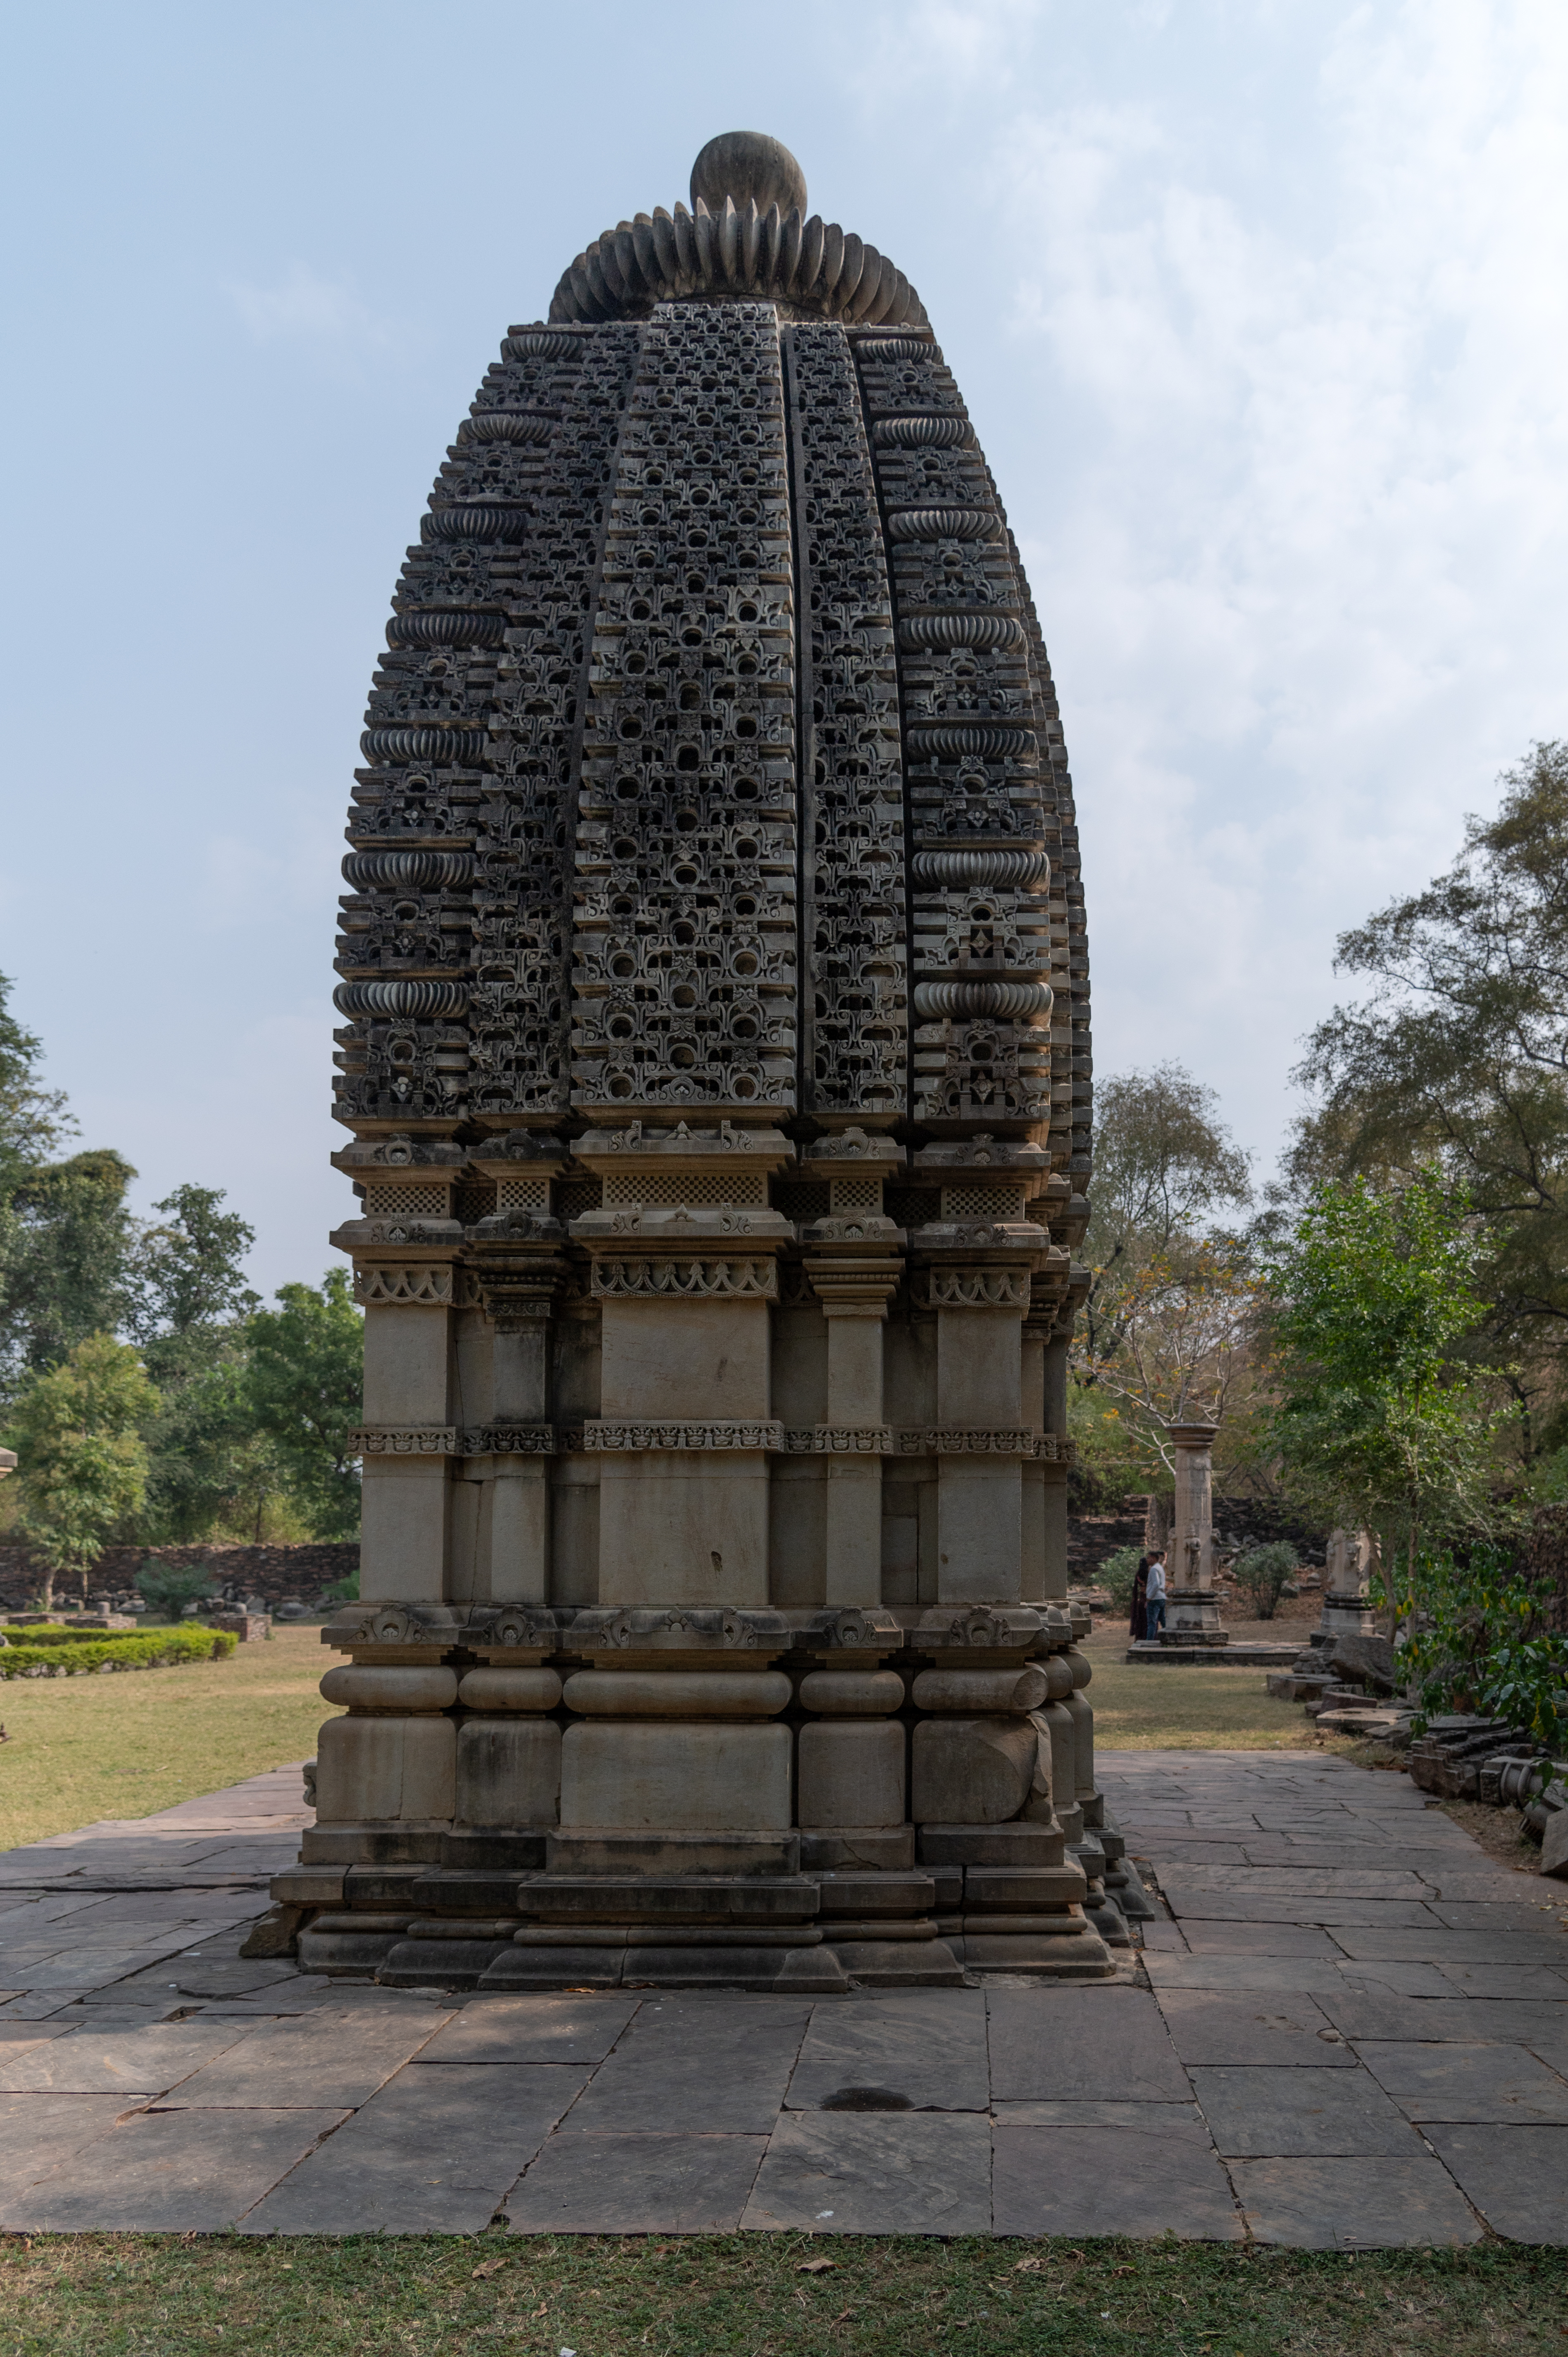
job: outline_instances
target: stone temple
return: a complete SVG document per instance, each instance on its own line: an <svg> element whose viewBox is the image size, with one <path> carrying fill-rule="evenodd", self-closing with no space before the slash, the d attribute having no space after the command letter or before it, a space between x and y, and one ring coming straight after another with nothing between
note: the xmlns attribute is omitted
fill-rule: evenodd
<svg viewBox="0 0 1568 2357"><path fill-rule="evenodd" d="M360 1213L338 1231L366 1317L362 1594L323 1633L347 1662L326 1675L315 1828L275 1891L274 1932L312 1968L490 1989L642 1984L794 1989L957 1984L979 1971L1103 1977L1140 1898L1095 1786L1084 1613L1067 1607L1065 1372L1090 1165L1088 967L1071 785L1050 673L1015 548L958 389L908 280L870 244L809 212L800 168L773 139L734 133L703 151L685 206L623 221L570 264L543 323L510 328L450 448L395 591L352 799L339 957L337 1110Z"/></svg>

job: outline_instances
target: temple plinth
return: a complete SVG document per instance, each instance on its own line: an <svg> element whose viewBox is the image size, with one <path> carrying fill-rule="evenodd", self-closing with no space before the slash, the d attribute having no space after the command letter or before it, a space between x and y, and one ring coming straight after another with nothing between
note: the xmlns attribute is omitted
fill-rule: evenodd
<svg viewBox="0 0 1568 2357"><path fill-rule="evenodd" d="M310 1969L487 1988L712 1984L811 1992L958 1982L988 1968L1078 1979L1109 1974L1121 1847L1094 1782L1089 1674L1067 1606L1065 1351L1088 1279L1072 1259L1088 1215L1091 1097L1087 948L1071 783L1049 667L1015 545L959 391L908 280L873 247L808 213L800 169L776 142L734 133L705 148L683 205L607 231L570 264L543 321L510 328L451 447L397 587L354 787L338 963L339 1168L360 1200L338 1232L366 1317L362 1598L331 1621L315 1828L274 1892Z"/></svg>

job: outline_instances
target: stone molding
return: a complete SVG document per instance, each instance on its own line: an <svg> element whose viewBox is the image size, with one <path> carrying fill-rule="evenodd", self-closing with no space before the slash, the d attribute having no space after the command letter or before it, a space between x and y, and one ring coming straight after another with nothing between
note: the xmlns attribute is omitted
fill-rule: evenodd
<svg viewBox="0 0 1568 2357"><path fill-rule="evenodd" d="M813 1427L785 1429L782 1445L787 1454L881 1456L892 1454L895 1444L893 1428L884 1426L855 1426L824 1424Z"/></svg>
<svg viewBox="0 0 1568 2357"><path fill-rule="evenodd" d="M461 1437L461 1452L467 1458L490 1456L548 1456L556 1454L561 1444L555 1427L548 1424L532 1425L494 1424L463 1429Z"/></svg>
<svg viewBox="0 0 1568 2357"><path fill-rule="evenodd" d="M424 1263L412 1265L357 1265L353 1275L356 1297L364 1305L432 1306L451 1307L454 1299L453 1268L449 1263Z"/></svg>
<svg viewBox="0 0 1568 2357"><path fill-rule="evenodd" d="M592 1271L592 1294L596 1299L735 1297L772 1300L778 1299L777 1267L772 1258L744 1259L616 1258L596 1258Z"/></svg>
<svg viewBox="0 0 1568 2357"><path fill-rule="evenodd" d="M349 1436L349 1448L362 1457L450 1457L464 1454L463 1444L456 1427L449 1426L418 1427L365 1426L353 1429Z"/></svg>
<svg viewBox="0 0 1568 2357"><path fill-rule="evenodd" d="M927 1293L929 1305L934 1308L993 1309L1025 1313L1030 1307L1030 1281L1027 1270L991 1266L971 1267L933 1265L928 1272Z"/></svg>
<svg viewBox="0 0 1568 2357"><path fill-rule="evenodd" d="M897 1433L897 1453L908 1456L937 1455L941 1456L973 1455L1032 1458L1041 1453L1040 1441L1049 1437L1026 1428L1004 1427L931 1427L904 1428Z"/></svg>
<svg viewBox="0 0 1568 2357"><path fill-rule="evenodd" d="M770 1421L649 1422L589 1421L583 1427L583 1447L588 1454L607 1454L659 1449L726 1451L782 1451L786 1443L783 1425Z"/></svg>

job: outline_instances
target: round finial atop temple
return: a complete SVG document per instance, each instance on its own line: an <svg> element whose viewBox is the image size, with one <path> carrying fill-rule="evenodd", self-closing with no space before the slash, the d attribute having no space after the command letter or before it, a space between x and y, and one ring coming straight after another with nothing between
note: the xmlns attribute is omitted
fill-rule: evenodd
<svg viewBox="0 0 1568 2357"><path fill-rule="evenodd" d="M743 210L748 199L755 199L759 213L765 214L775 202L784 218L797 208L804 218L807 211L807 190L801 167L779 140L759 133L739 131L718 135L703 147L693 165L691 178L691 195L693 210L700 199L713 213L722 211L726 195Z"/></svg>

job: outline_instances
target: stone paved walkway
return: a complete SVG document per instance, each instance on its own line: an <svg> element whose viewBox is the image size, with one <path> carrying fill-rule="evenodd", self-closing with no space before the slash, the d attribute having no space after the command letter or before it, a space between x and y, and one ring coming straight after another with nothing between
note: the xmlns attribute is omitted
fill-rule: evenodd
<svg viewBox="0 0 1568 2357"><path fill-rule="evenodd" d="M1553 1890L1495 1864L1402 1777L1295 1754L1102 1753L1101 1780L1131 1846L1167 1901L1138 1966L1111 1986L869 1994L830 2001L676 1993L469 1998L322 1981L236 1953L302 1824L297 1770L283 1770L144 1821L97 1826L0 1857L0 2227L35 2231L474 2232L504 2216L515 2231L698 2232L796 2227L828 2233L1142 2233L1348 2248L1509 2238L1568 2244L1568 1941Z"/></svg>

